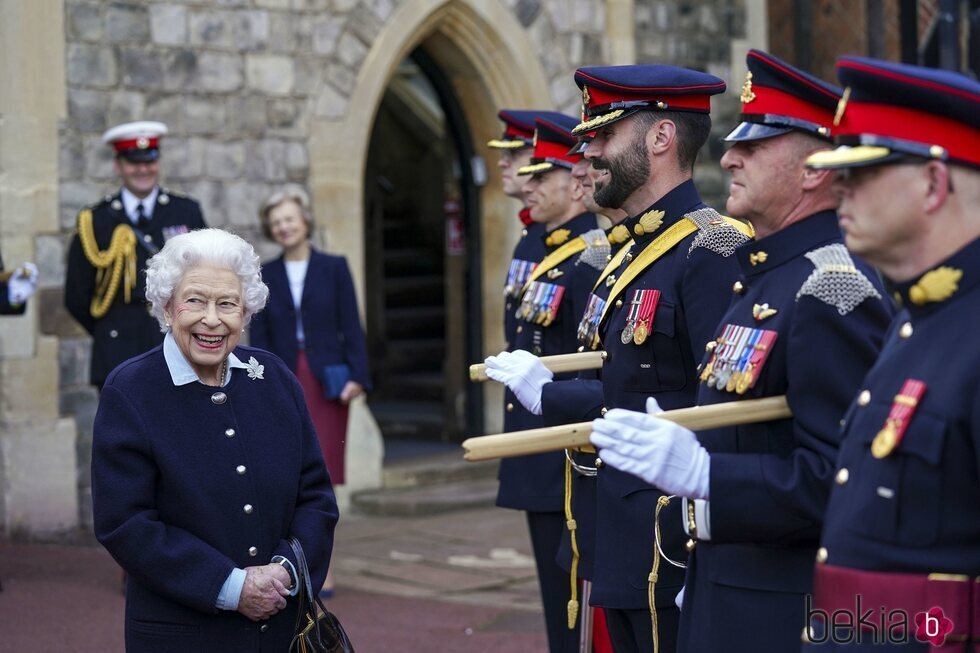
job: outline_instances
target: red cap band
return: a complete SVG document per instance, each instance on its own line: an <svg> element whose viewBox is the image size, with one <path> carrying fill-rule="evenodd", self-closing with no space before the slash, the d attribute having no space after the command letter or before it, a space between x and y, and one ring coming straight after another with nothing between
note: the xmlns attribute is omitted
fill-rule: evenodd
<svg viewBox="0 0 980 653"><path fill-rule="evenodd" d="M121 152L132 149L158 149L159 139L156 137L141 137L137 138L127 139L113 142L113 146L116 152Z"/></svg>
<svg viewBox="0 0 980 653"><path fill-rule="evenodd" d="M550 141L546 141L539 138L535 146L533 156L536 159L547 159L567 161L574 164L582 158L581 155L568 155L570 145L566 143L558 143Z"/></svg>
<svg viewBox="0 0 980 653"><path fill-rule="evenodd" d="M833 121L833 111L803 100L796 96L776 89L757 85L753 85L751 89L755 96L751 102L742 102L742 113L750 115L759 114L767 114L791 117L813 123L830 128Z"/></svg>

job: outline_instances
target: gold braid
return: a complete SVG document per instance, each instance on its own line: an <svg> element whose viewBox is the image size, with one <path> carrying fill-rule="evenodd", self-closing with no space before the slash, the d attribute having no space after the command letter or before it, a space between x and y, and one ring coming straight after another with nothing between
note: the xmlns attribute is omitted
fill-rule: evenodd
<svg viewBox="0 0 980 653"><path fill-rule="evenodd" d="M104 317L119 291L120 282L124 280L124 300L127 304L131 302L131 290L136 286L137 272L136 236L131 227L124 224L117 225L113 232L108 249L100 250L94 234L92 210L84 209L78 216L78 235L85 257L96 270L96 291L93 296L90 309L92 317L98 319Z"/></svg>
<svg viewBox="0 0 980 653"><path fill-rule="evenodd" d="M579 553L576 535L577 523L573 516L571 504L572 492L572 473L571 460L566 457L565 466L565 480L564 509L566 520L566 526L570 534L572 554L570 573L570 599L567 605L568 629L574 629L579 613L579 603L577 599L578 580L577 573L579 561Z"/></svg>

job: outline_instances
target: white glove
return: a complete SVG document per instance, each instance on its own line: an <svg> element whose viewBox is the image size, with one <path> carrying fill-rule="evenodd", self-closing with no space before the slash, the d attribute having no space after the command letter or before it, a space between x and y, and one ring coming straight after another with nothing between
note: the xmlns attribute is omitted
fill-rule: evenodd
<svg viewBox="0 0 980 653"><path fill-rule="evenodd" d="M36 289L38 277L38 270L35 264L30 262L26 262L16 270L7 283L9 303L13 305L20 305L26 302L34 293Z"/></svg>
<svg viewBox="0 0 980 653"><path fill-rule="evenodd" d="M709 454L699 442L693 432L672 422L655 417L661 410L655 399L651 397L647 399L647 414L620 409L611 410L604 417L593 421L590 439L593 445L601 449L600 455L603 462L623 471L630 473L657 487L666 493L690 498L709 499Z"/></svg>
<svg viewBox="0 0 980 653"><path fill-rule="evenodd" d="M536 356L524 350L516 350L512 352L505 352L489 357L484 361L487 367L487 377L506 385L515 395L520 403L532 414L541 415L541 396L543 386L553 380L553 374Z"/></svg>
<svg viewBox="0 0 980 653"><path fill-rule="evenodd" d="M683 602L685 590L686 586L682 586L682 588L679 593L675 596L674 602L678 609L682 609Z"/></svg>

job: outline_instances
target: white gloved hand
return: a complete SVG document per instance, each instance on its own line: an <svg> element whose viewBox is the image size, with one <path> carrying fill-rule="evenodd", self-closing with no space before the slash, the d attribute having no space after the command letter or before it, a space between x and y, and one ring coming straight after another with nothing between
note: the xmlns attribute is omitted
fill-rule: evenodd
<svg viewBox="0 0 980 653"><path fill-rule="evenodd" d="M682 609L683 602L685 590L686 586L682 586L682 588L679 593L675 596L674 602L678 609Z"/></svg>
<svg viewBox="0 0 980 653"><path fill-rule="evenodd" d="M9 304L20 305L26 302L34 293L36 289L38 278L38 270L35 264L30 262L26 262L17 269L7 282Z"/></svg>
<svg viewBox="0 0 980 653"><path fill-rule="evenodd" d="M672 422L657 418L656 414L662 411L653 397L647 399L647 413L616 409L609 411L604 418L593 420L590 441L601 450L600 456L603 462L640 478L668 494L699 499L709 499L709 454L699 442L693 432Z"/></svg>
<svg viewBox="0 0 980 653"><path fill-rule="evenodd" d="M506 385L514 394L522 405L532 414L541 415L541 396L543 386L553 380L553 374L536 356L524 350L516 350L489 357L485 360L487 377Z"/></svg>

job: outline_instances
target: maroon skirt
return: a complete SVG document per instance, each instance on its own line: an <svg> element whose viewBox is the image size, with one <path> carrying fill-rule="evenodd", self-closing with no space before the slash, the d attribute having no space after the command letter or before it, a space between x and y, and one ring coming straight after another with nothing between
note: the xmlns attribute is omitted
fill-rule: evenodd
<svg viewBox="0 0 980 653"><path fill-rule="evenodd" d="M317 434L322 454L333 485L344 485L344 469L346 436L348 419L348 406L340 401L329 400L324 397L322 384L310 369L304 350L300 349L298 353L295 373L303 389L308 409Z"/></svg>

